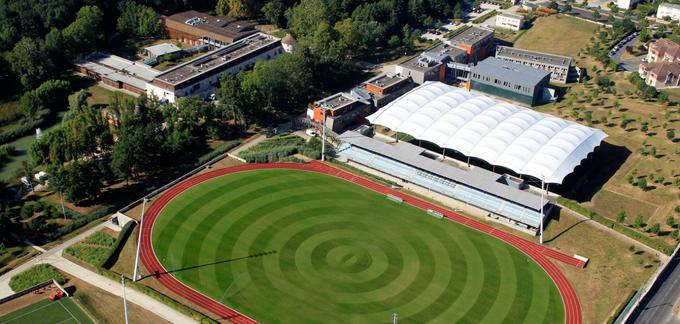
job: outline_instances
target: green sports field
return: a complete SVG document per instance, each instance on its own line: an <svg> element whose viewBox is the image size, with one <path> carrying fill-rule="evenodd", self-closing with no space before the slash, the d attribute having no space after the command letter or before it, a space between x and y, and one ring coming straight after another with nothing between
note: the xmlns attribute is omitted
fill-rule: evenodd
<svg viewBox="0 0 680 324"><path fill-rule="evenodd" d="M189 189L168 203L153 226L152 244L159 260L170 273L185 284L263 323L382 323L390 321L393 313L398 313L400 323L477 323L564 323L564 311L562 301L555 285L540 267L519 251L501 241L452 222L435 218L416 208L395 202L355 184L326 175L295 170L259 170L236 173L211 179Z"/></svg>
<svg viewBox="0 0 680 324"><path fill-rule="evenodd" d="M52 323L72 324L83 323L93 323L89 317L69 298L63 298L57 301L50 301L46 299L40 301L18 310L4 316L0 317L0 324L29 324Z"/></svg>

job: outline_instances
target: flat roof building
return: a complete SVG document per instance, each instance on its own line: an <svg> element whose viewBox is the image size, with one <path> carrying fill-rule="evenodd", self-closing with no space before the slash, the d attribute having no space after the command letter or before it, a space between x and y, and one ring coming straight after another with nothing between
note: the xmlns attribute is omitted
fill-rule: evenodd
<svg viewBox="0 0 680 324"><path fill-rule="evenodd" d="M77 71L109 86L120 89L124 89L138 94L145 92L147 83L154 79L161 72L150 67L142 63L131 61L124 58L106 53L96 52L73 62Z"/></svg>
<svg viewBox="0 0 680 324"><path fill-rule="evenodd" d="M148 57L154 58L168 54L174 57L178 56L182 51L182 49L176 45L171 43L163 43L152 46L146 47L145 46L144 51Z"/></svg>
<svg viewBox="0 0 680 324"><path fill-rule="evenodd" d="M675 21L679 21L680 19L680 4L666 3L661 3L658 7L657 11L656 16L659 19L663 19L666 17L670 17L671 20Z"/></svg>
<svg viewBox="0 0 680 324"><path fill-rule="evenodd" d="M232 43L259 32L254 28L256 25L256 21L248 20L238 20L230 17L220 16L214 16L193 10L189 10L171 15L162 17L163 25L168 36L193 45L204 44L223 45Z"/></svg>
<svg viewBox="0 0 680 324"><path fill-rule="evenodd" d="M493 57L489 57L470 69L468 88L531 106L537 105L545 101L546 93L550 79L550 72L545 71L519 64L506 61Z"/></svg>
<svg viewBox="0 0 680 324"><path fill-rule="evenodd" d="M383 106L400 96L412 89L415 85L411 78L400 75L393 75L381 74L364 82L362 86L369 94L372 98L373 104L377 109Z"/></svg>
<svg viewBox="0 0 680 324"><path fill-rule="evenodd" d="M496 58L515 63L521 64L542 70L550 72L550 80L567 84L569 78L569 74L572 69L572 58L570 57L516 48L505 46L497 46L496 51Z"/></svg>
<svg viewBox="0 0 680 324"><path fill-rule="evenodd" d="M364 118L372 112L373 108L370 102L361 97L351 93L340 92L327 97L315 102L312 114L312 120L318 123L322 123L325 115L325 126L332 131L338 133L343 131L350 126L363 122Z"/></svg>
<svg viewBox="0 0 680 324"><path fill-rule="evenodd" d="M147 92L151 95L173 102L179 97L193 95L206 96L213 92L219 81L220 76L225 73L234 74L250 68L259 60L272 59L283 52L279 38L261 33L257 33L234 43L210 52L191 61L181 64L158 75L147 87Z"/></svg>
<svg viewBox="0 0 680 324"><path fill-rule="evenodd" d="M492 50L494 43L494 31L474 26L473 26L456 33L448 39L443 42L449 46L456 47L465 51L468 57L467 63L475 63L480 60L482 60L492 54Z"/></svg>
<svg viewBox="0 0 680 324"><path fill-rule="evenodd" d="M406 60L398 64L396 68L396 73L406 77L412 78L414 82L421 84L427 81L445 81L449 76L450 71L448 71L446 64L451 62L468 63L468 56L466 50L444 43L440 43L429 48L425 51Z"/></svg>
<svg viewBox="0 0 680 324"><path fill-rule="evenodd" d="M510 13L502 12L496 16L495 23L496 27L504 28L516 31L518 31L522 29L524 25L524 16Z"/></svg>

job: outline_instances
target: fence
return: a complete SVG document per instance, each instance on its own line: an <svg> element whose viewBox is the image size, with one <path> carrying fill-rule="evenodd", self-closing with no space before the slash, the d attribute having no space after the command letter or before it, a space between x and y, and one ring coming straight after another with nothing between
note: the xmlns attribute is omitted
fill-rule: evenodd
<svg viewBox="0 0 680 324"><path fill-rule="evenodd" d="M2 304L23 296L42 288L48 286L55 284L57 288L63 291L68 295L69 295L67 291L53 279L50 279L46 281L33 286L11 295L4 298L0 299L0 304Z"/></svg>

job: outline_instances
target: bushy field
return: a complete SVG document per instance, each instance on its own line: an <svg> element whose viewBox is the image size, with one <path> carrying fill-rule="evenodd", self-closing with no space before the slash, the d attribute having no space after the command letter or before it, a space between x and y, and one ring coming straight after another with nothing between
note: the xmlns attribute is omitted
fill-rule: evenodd
<svg viewBox="0 0 680 324"><path fill-rule="evenodd" d="M82 241L65 249L64 252L65 253L86 262L91 265L98 267L106 260L109 258L111 249L115 241L115 239L110 235L100 231L91 235Z"/></svg>
<svg viewBox="0 0 680 324"><path fill-rule="evenodd" d="M62 285L67 280L53 266L45 264L41 264L33 267L28 270L13 277L10 280L9 287L15 292L21 291L48 280L53 279Z"/></svg>
<svg viewBox="0 0 680 324"><path fill-rule="evenodd" d="M301 154L313 159L319 159L321 156L321 140L315 137L308 142L304 139L298 136L290 134L291 135L284 135L268 139L239 153L239 156L244 159L249 163L261 163L281 161L291 161L294 154Z"/></svg>

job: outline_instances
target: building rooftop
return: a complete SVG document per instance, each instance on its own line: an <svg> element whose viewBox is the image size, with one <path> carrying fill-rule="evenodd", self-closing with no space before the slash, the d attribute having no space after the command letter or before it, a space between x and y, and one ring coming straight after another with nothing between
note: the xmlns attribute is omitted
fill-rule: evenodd
<svg viewBox="0 0 680 324"><path fill-rule="evenodd" d="M641 63L641 68L647 71L656 75L656 80L664 83L669 74L673 74L676 78L680 73L680 62L673 62L661 61L659 62Z"/></svg>
<svg viewBox="0 0 680 324"><path fill-rule="evenodd" d="M353 104L360 101L359 99L354 97L347 93L339 92L315 102L315 106L327 110L334 111L345 107Z"/></svg>
<svg viewBox="0 0 680 324"><path fill-rule="evenodd" d="M182 50L182 49L174 44L170 43L164 43L160 44L148 47L145 47L144 50L150 53L155 56L160 56L171 53L174 53Z"/></svg>
<svg viewBox="0 0 680 324"><path fill-rule="evenodd" d="M394 75L391 76L386 74L382 74L377 76L366 81L365 84L369 84L378 88L383 89L387 89L391 87L407 80L407 78L405 77Z"/></svg>
<svg viewBox="0 0 680 324"><path fill-rule="evenodd" d="M157 76L157 79L170 84L176 85L195 77L223 66L231 64L236 60L266 46L279 42L278 38L261 33L253 35L206 54L186 63L177 66Z"/></svg>
<svg viewBox="0 0 680 324"><path fill-rule="evenodd" d="M546 77L549 77L550 73L549 71L542 70L516 63L505 61L494 57L490 57L480 62L471 69L471 73L478 73L482 75L491 76L503 80L511 80L516 83L527 86L532 87L539 83Z"/></svg>
<svg viewBox="0 0 680 324"><path fill-rule="evenodd" d="M668 3L662 3L658 6L661 7L663 7L675 9L680 10L680 4Z"/></svg>
<svg viewBox="0 0 680 324"><path fill-rule="evenodd" d="M257 22L253 20L238 20L234 18L222 16L214 16L193 10L177 13L166 17L165 19L214 33L236 40L257 32L258 31L253 30Z"/></svg>
<svg viewBox="0 0 680 324"><path fill-rule="evenodd" d="M443 43L440 43L419 54L409 58L398 65L400 65L415 70L422 71L426 71L451 58L466 54L465 50Z"/></svg>
<svg viewBox="0 0 680 324"><path fill-rule="evenodd" d="M509 18L520 19L524 19L524 16L517 14L510 13L506 12L502 12L498 14L498 16L511 17Z"/></svg>
<svg viewBox="0 0 680 324"><path fill-rule="evenodd" d="M570 57L522 49L505 46L497 46L496 57L500 56L520 60L526 60L566 68L570 68L573 59Z"/></svg>
<svg viewBox="0 0 680 324"><path fill-rule="evenodd" d="M384 126L392 130L410 135L415 138L435 144L442 148L452 149L464 155L481 159L492 165L503 166L519 174L527 174L550 183L559 183L593 151L607 135L602 131L529 109L519 107L512 104L438 82L427 82L388 104L367 118L371 123Z"/></svg>
<svg viewBox="0 0 680 324"><path fill-rule="evenodd" d="M76 65L82 66L103 76L111 80L125 82L141 89L146 88L146 83L154 79L161 72L142 63L128 60L118 56L100 52L96 52L73 62Z"/></svg>
<svg viewBox="0 0 680 324"><path fill-rule="evenodd" d="M445 41L446 44L453 46L461 45L466 45L471 46L488 37L493 36L493 32L494 31L474 26L462 31L454 35Z"/></svg>

